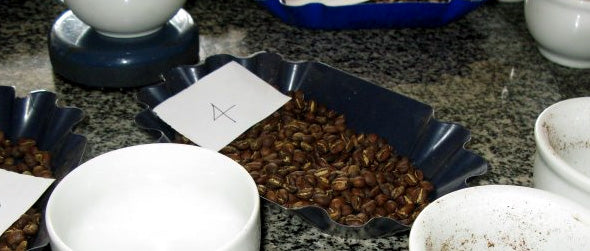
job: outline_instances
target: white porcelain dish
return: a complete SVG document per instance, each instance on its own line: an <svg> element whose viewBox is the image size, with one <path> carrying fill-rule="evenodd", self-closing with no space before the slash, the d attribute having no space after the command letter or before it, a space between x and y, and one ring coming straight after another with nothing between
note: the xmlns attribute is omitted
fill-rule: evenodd
<svg viewBox="0 0 590 251"><path fill-rule="evenodd" d="M549 60L564 66L579 68L590 68L590 1L584 0L526 0L524 6L525 17L529 31L532 36L537 42L540 53Z"/></svg>
<svg viewBox="0 0 590 251"><path fill-rule="evenodd" d="M157 31L180 10L186 0L92 0L63 0L67 6L71 9L75 16L101 34L112 37L121 38L127 38L143 36L151 34Z"/></svg>
<svg viewBox="0 0 590 251"><path fill-rule="evenodd" d="M437 250L590 250L590 212L580 205L560 196L546 191L526 187L503 185L490 185L466 188L446 195L438 199L425 208L417 218L410 232L409 247L410 251Z"/></svg>
<svg viewBox="0 0 590 251"><path fill-rule="evenodd" d="M259 250L260 240L259 198L256 186L249 174L237 163L218 153L195 146L162 143L135 146L108 152L84 163L65 177L56 187L49 199L46 211L46 220L52 251L82 250L86 251L123 250Z"/></svg>
<svg viewBox="0 0 590 251"><path fill-rule="evenodd" d="M578 202L590 209L590 97L581 97L562 101L552 105L543 111L539 116L535 124L535 132L536 150L533 174L534 187L560 194Z"/></svg>

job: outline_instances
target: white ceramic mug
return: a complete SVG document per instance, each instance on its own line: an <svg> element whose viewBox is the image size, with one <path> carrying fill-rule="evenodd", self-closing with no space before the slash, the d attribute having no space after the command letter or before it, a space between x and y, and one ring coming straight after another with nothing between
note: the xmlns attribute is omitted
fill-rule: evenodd
<svg viewBox="0 0 590 251"><path fill-rule="evenodd" d="M590 96L565 100L552 105L543 111L539 116L535 125L535 132L536 150L533 177L535 187L562 195L585 206L590 208Z"/></svg>

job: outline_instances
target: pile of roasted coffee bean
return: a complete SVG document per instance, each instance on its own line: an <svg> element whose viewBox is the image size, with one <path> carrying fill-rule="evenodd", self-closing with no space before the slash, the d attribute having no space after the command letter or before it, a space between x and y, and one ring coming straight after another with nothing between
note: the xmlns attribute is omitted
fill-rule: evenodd
<svg viewBox="0 0 590 251"><path fill-rule="evenodd" d="M248 130L230 144L219 151L244 166L254 179L258 187L260 195L288 208L295 208L312 205L324 208L333 220L346 225L358 226L375 217L389 217L409 225L429 202L429 193L435 189L430 182L425 180L422 172L414 167L408 158L397 155L391 145L387 144L386 140L374 134L357 133L346 127L345 116L327 108L311 100L305 100L302 92L289 93L293 98L280 109ZM179 141L189 143L185 138L179 137Z"/></svg>
<svg viewBox="0 0 590 251"><path fill-rule="evenodd" d="M52 174L50 170L50 154L45 151L40 151L37 147L35 141L30 139L20 139L14 145L10 140L6 138L4 132L0 131L0 168L6 170L39 177L51 178ZM0 236L0 251L22 251L27 250L28 244L36 235L38 231L41 215L35 208L29 210L23 215Z"/></svg>

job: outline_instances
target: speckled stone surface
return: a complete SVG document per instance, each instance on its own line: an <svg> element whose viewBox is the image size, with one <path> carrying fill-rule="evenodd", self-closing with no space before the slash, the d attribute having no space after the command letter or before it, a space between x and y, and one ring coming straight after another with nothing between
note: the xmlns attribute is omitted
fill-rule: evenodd
<svg viewBox="0 0 590 251"><path fill-rule="evenodd" d="M488 173L468 182L473 185L486 184L511 184L531 186L533 157L534 151L533 126L537 115L546 107L562 99L580 96L590 96L590 71L566 68L547 61L538 52L526 28L522 3L499 3L492 0L463 18L444 27L428 29L416 29L329 31L299 29L284 24L251 0L189 0L185 7L193 16L200 28L201 58L220 53L244 56L263 50L278 53L290 60L311 60L320 61L433 106L438 120L460 123L472 132L472 139L465 147L486 158L490 165ZM53 74L47 51L47 35L53 22L66 8L57 1L41 0L2 0L0 4L0 85L14 85L21 96L32 90L45 89L59 93L60 104L82 108L87 117L74 131L88 137L89 143L84 159L88 159L105 152L127 146L153 142L153 138L134 124L133 118L142 108L135 100L137 89L123 90L95 90L82 88ZM262 246L264 250L406 250L408 232L385 238L366 240L345 239L324 235L298 218L264 206L263 212L263 235Z"/></svg>

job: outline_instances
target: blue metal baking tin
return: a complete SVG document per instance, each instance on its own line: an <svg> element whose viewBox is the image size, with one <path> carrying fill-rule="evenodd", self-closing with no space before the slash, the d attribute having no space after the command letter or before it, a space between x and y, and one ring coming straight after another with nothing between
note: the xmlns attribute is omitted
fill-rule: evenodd
<svg viewBox="0 0 590 251"><path fill-rule="evenodd" d="M300 6L290 6L283 4L281 0L255 0L260 4L267 8L270 12L281 19L285 23L296 26L313 29L359 29L384 28L439 27L447 24L463 16L483 4L487 0L450 0L447 2L438 3L432 2L411 2L379 3L365 3L342 6L327 6L321 3L312 3Z"/></svg>
<svg viewBox="0 0 590 251"><path fill-rule="evenodd" d="M52 92L42 90L30 92L26 97L17 97L13 86L0 86L0 128L8 139L14 142L20 138L35 139L40 150L49 151L51 155L51 169L56 180L52 185L34 205L42 214L43 219L46 204L52 190L59 181L80 164L87 142L86 137L73 133L72 129L84 118L83 110L73 107L63 107L57 106L57 95ZM36 250L48 250L49 239L44 220L42 219L37 236L29 244L29 251Z"/></svg>
<svg viewBox="0 0 590 251"><path fill-rule="evenodd" d="M258 53L249 57L241 58L223 54L211 56L198 65L177 67L164 74L162 83L142 88L138 94L138 101L146 105L146 109L135 117L136 124L150 132L160 142L171 142L175 136L175 131L155 115L152 108L191 85L201 78L231 61L237 62L268 83L274 85L283 93L296 90L304 91L305 97L314 100L346 116L347 127L362 133L375 133L386 139L396 150L398 154L408 156L417 168L423 171L425 177L434 184L435 190L431 197L431 201L451 192L467 187L466 179L484 174L487 170L487 162L479 156L463 147L470 139L470 132L461 125L439 121L434 118L433 108L428 105L381 87L319 62L290 62L283 59L280 55L271 53ZM267 202L294 213L325 233L351 238L371 238L391 235L408 230L410 227L392 219L383 217L370 219L365 225L356 227L343 225L331 220L324 209L314 206L310 206L294 209L288 209L268 200Z"/></svg>

